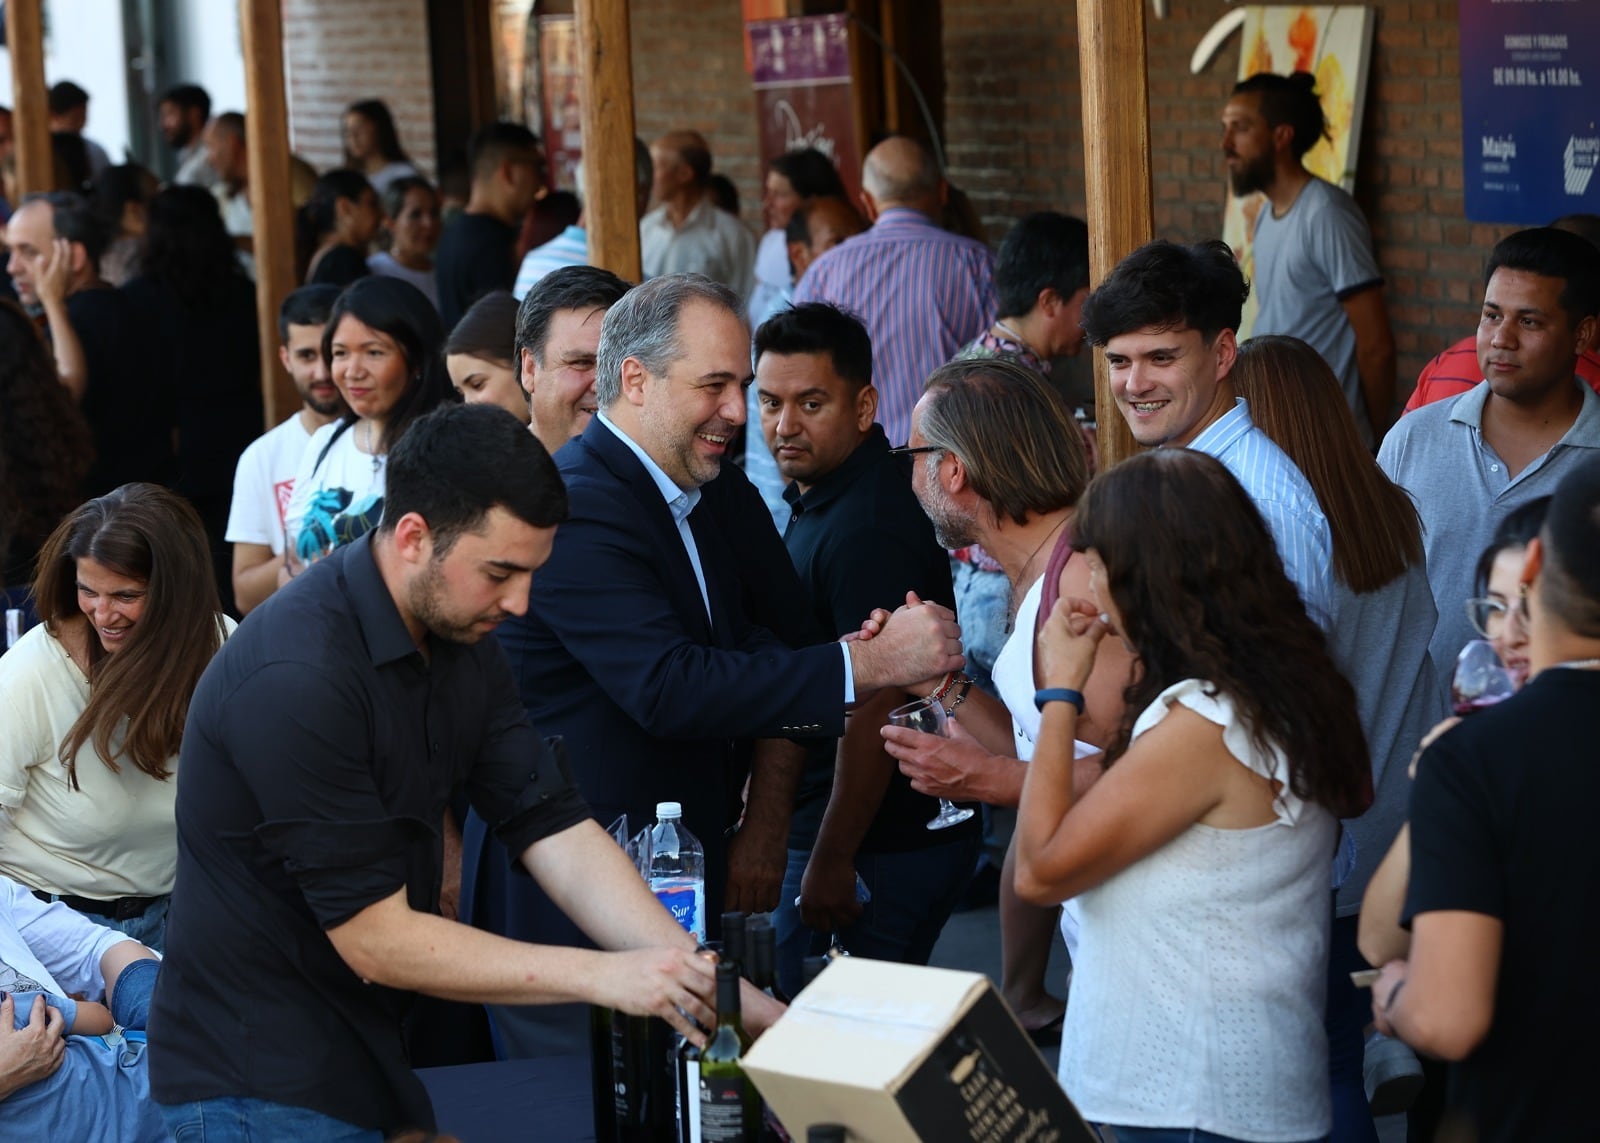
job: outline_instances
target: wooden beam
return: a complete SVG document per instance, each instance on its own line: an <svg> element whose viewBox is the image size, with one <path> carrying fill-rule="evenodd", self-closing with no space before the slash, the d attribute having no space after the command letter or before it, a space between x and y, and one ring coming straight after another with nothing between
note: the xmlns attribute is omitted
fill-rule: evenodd
<svg viewBox="0 0 1600 1143"><path fill-rule="evenodd" d="M1098 284L1123 256L1154 237L1144 3L1127 0L1077 0L1086 192L1092 282ZM1112 395L1104 355L1097 352L1094 365L1100 467L1108 467L1133 454L1138 449Z"/></svg>
<svg viewBox="0 0 1600 1143"><path fill-rule="evenodd" d="M288 126L284 76L281 0L239 0L241 35L246 74L246 114L249 179L248 193L252 214L264 422L270 428L298 410L301 398L277 360L277 314L284 299L295 287L295 249Z"/></svg>
<svg viewBox="0 0 1600 1143"><path fill-rule="evenodd" d="M43 52L42 0L8 0L5 6L6 32L12 75L12 99L17 183L20 195L55 190Z"/></svg>
<svg viewBox="0 0 1600 1143"><path fill-rule="evenodd" d="M582 107L583 161L585 181L585 216L590 262L635 283L642 279L634 153L635 123L629 21L627 0L577 0L576 9Z"/></svg>

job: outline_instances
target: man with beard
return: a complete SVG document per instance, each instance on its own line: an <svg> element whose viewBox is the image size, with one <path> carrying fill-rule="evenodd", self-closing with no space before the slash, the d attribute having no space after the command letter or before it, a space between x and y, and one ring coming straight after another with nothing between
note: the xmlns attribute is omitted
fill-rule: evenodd
<svg viewBox="0 0 1600 1143"><path fill-rule="evenodd" d="M1314 347L1338 376L1366 446L1375 448L1391 418L1395 384L1395 347L1383 296L1383 279L1374 257L1370 232L1358 206L1346 192L1308 172L1302 159L1328 132L1313 77L1303 72L1288 77L1262 72L1237 84L1222 114L1223 148L1235 196L1261 192L1268 198L1257 217L1253 239L1254 281L1259 309L1251 332L1297 336Z"/></svg>
<svg viewBox="0 0 1600 1143"><path fill-rule="evenodd" d="M547 558L568 504L560 476L542 446L508 412L483 406L445 406L416 422L389 455L383 524L373 533L341 548L269 599L212 661L194 694L183 744L176 812L179 878L149 1024L152 1090L176 1135L376 1141L404 1127L433 1127L432 1107L409 1062L400 1026L415 992L465 1002L543 1003L585 1001L663 1018L699 1044L712 1017L713 967L647 888L621 850L593 823L562 762L528 725L502 652L485 638L501 620L526 610L532 574ZM443 857L436 824L457 790L467 796L519 862L606 952L516 943L437 916ZM769 1021L777 1006L749 989L757 1025Z"/></svg>
<svg viewBox="0 0 1600 1143"><path fill-rule="evenodd" d="M161 134L175 155L176 171L171 181L177 185L197 185L210 189L216 185L219 175L209 164L203 139L206 126L210 118L211 100L205 89L193 84L180 84L168 90L158 103L158 118Z"/></svg>
<svg viewBox="0 0 1600 1143"><path fill-rule="evenodd" d="M298 468L312 434L345 411L322 351L323 328L340 288L328 285L311 285L289 293L279 311L280 362L291 377L303 403L298 412L248 446L237 463L233 497L224 539L233 545L232 580L236 604L243 615L275 592L286 542L284 515L291 497Z"/></svg>

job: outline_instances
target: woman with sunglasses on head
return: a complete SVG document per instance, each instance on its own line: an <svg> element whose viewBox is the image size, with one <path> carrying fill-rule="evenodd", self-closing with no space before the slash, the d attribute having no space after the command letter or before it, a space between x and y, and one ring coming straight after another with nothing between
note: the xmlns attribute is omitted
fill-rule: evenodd
<svg viewBox="0 0 1600 1143"><path fill-rule="evenodd" d="M437 312L419 290L396 278L369 276L350 285L335 301L324 329L322 351L333 381L349 409L343 417L317 431L308 442L285 519L288 542L280 586L327 553L373 530L382 515L386 455L414 421L441 403L455 399L440 356L443 334Z"/></svg>
<svg viewBox="0 0 1600 1143"><path fill-rule="evenodd" d="M1335 665L1278 556L1272 535L1246 492L1216 459L1191 450L1155 450L1126 460L1092 482L1075 518L1075 547L1085 553L1093 599L1060 600L1040 636L1042 722L1021 798L1017 828L1016 892L1039 905L1076 898L1081 928L1060 1059L1060 1081L1088 1121L1112 1127L1120 1143L1192 1140L1310 1141L1327 1137L1332 1123L1323 1014L1330 929L1329 870L1341 818L1361 812L1371 794L1354 691ZM1084 686L1107 636L1122 641L1137 658L1123 722L1107 752L1105 774L1079 799L1073 793L1073 746Z"/></svg>
<svg viewBox="0 0 1600 1143"><path fill-rule="evenodd" d="M234 623L221 615L204 528L188 502L159 486L132 483L80 506L60 523L42 548L34 590L40 620L0 662L0 873L160 951L176 863L173 776L188 706L195 684Z"/></svg>

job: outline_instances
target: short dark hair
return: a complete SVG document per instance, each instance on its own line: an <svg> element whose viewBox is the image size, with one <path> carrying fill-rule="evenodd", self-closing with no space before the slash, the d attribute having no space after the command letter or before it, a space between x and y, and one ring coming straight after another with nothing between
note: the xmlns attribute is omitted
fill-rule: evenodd
<svg viewBox="0 0 1600 1143"><path fill-rule="evenodd" d="M787 179L795 192L803 198L830 196L846 198L846 191L838 169L830 158L815 148L805 148L786 152L775 157L769 163L769 169Z"/></svg>
<svg viewBox="0 0 1600 1143"><path fill-rule="evenodd" d="M1600 457L1583 459L1560 481L1552 498L1541 532L1544 559L1539 596L1561 622L1577 634L1587 638L1600 638Z"/></svg>
<svg viewBox="0 0 1600 1143"><path fill-rule="evenodd" d="M1526 547L1529 542L1538 536L1548 513L1551 497L1543 496L1525 503L1507 515L1497 528L1490 542L1480 556L1475 569L1474 579L1475 591L1485 593L1496 560L1505 551Z"/></svg>
<svg viewBox="0 0 1600 1143"><path fill-rule="evenodd" d="M49 89L47 102L49 113L53 115L59 115L88 105L90 98L89 92L70 80L62 80Z"/></svg>
<svg viewBox="0 0 1600 1143"><path fill-rule="evenodd" d="M200 85L190 84L178 84L168 89L159 100L158 104L170 103L183 110L198 110L201 114L202 119L209 119L211 112L211 100L207 92Z"/></svg>
<svg viewBox="0 0 1600 1143"><path fill-rule="evenodd" d="M52 209L52 226L57 236L70 242L82 245L92 266L98 269L100 261L111 241L112 231L106 220L94 209L83 195L70 191L54 191L24 196L21 206L37 201L46 203Z"/></svg>
<svg viewBox="0 0 1600 1143"><path fill-rule="evenodd" d="M1552 221L1550 226L1582 237L1600 249L1600 214L1586 213L1575 213L1562 216Z"/></svg>
<svg viewBox="0 0 1600 1143"><path fill-rule="evenodd" d="M1082 323L1091 344L1103 346L1113 337L1147 328L1166 329L1184 328L1198 330L1209 345L1223 329L1238 330L1249 287L1229 247L1218 239L1184 246L1160 239L1144 245L1120 261L1084 304Z"/></svg>
<svg viewBox="0 0 1600 1143"><path fill-rule="evenodd" d="M445 357L462 354L515 367L514 336L519 307L516 300L509 291L497 290L484 295L466 311L449 334L444 347Z"/></svg>
<svg viewBox="0 0 1600 1143"><path fill-rule="evenodd" d="M1570 230L1542 227L1517 231L1502 239L1493 249L1485 273L1485 285L1499 268L1525 272L1565 282L1558 301L1573 325L1600 312L1600 249Z"/></svg>
<svg viewBox="0 0 1600 1143"><path fill-rule="evenodd" d="M415 190L424 190L433 195L437 204L440 192L423 176L404 176L390 181L382 193L382 204L385 214L392 225L404 208L406 196Z"/></svg>
<svg viewBox="0 0 1600 1143"><path fill-rule="evenodd" d="M551 321L557 311L568 309L610 308L633 287L608 269L586 266L570 266L554 270L537 281L523 298L516 313L513 366L520 370L522 353L529 350L542 365Z"/></svg>
<svg viewBox="0 0 1600 1143"><path fill-rule="evenodd" d="M1014 225L1002 241L996 261L994 277L998 296L998 317L1023 317L1034 309L1043 290L1052 288L1064 302L1090 282L1088 239L1088 228L1084 221L1058 212L1042 211L1027 216Z"/></svg>
<svg viewBox="0 0 1600 1143"><path fill-rule="evenodd" d="M780 355L827 354L835 372L855 393L872 383L872 345L868 330L856 316L832 304L821 302L807 302L778 312L759 327L754 336L754 350L757 363L766 352Z"/></svg>
<svg viewBox="0 0 1600 1143"><path fill-rule="evenodd" d="M705 183L708 196L717 208L736 217L740 214L740 200L737 188L731 179L724 174L714 173L708 177Z"/></svg>
<svg viewBox="0 0 1600 1143"><path fill-rule="evenodd" d="M378 531L391 533L400 517L415 511L429 524L436 557L446 554L462 534L480 529L488 513L498 505L531 527L550 528L567 520L568 500L562 477L546 449L517 418L495 405L443 405L416 420L390 452L387 463L383 519Z"/></svg>
<svg viewBox="0 0 1600 1143"><path fill-rule="evenodd" d="M496 121L486 124L473 133L468 144L468 165L473 179L487 177L504 161L527 161L537 165L541 154L539 138L525 126L507 121Z"/></svg>
<svg viewBox="0 0 1600 1143"><path fill-rule="evenodd" d="M1307 72L1296 72L1287 76L1262 71L1238 83L1233 88L1233 94L1259 94L1261 112L1270 127L1289 124L1293 131L1292 149L1296 159L1300 159L1328 134L1325 116L1316 89L1316 78Z"/></svg>
<svg viewBox="0 0 1600 1143"><path fill-rule="evenodd" d="M341 287L329 284L312 284L295 289L286 296L279 309L277 325L280 341L287 345L290 325L309 326L325 326L335 302L341 292Z"/></svg>

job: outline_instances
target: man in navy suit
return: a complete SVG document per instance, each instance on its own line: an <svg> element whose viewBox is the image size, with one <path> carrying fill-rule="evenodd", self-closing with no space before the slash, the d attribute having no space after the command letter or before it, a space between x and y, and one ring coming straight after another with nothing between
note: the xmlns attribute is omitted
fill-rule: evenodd
<svg viewBox="0 0 1600 1143"><path fill-rule="evenodd" d="M734 748L737 740L835 736L843 732L845 709L861 693L939 676L961 665L959 630L950 611L927 603L900 610L874 640L792 649L744 616L735 541L721 531L714 502L697 512L702 487L719 474L730 443L745 419L744 387L752 380L749 333L737 295L706 278L686 275L660 277L631 291L608 311L602 325L596 383L600 414L557 455L572 510L533 589L529 614L504 639L531 715L544 733L563 735L580 788L603 823L626 811L634 823L648 821L658 800L682 801L687 825L707 847L707 914L715 919L722 904L730 855L739 863L741 849L773 849L781 862L800 754L793 750L756 750L745 830L727 837L741 816L742 770Z"/></svg>

